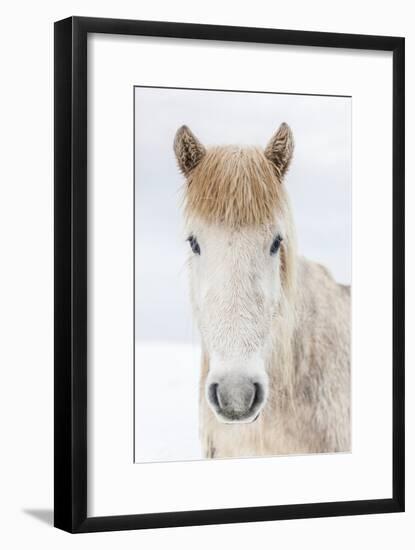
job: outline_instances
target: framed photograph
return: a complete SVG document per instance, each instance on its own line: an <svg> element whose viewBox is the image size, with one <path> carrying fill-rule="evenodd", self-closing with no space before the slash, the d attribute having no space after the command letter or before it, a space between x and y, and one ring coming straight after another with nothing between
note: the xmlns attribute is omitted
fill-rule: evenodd
<svg viewBox="0 0 415 550"><path fill-rule="evenodd" d="M73 17L55 23L55 526L72 533L393 512L404 512L404 38L172 23Z"/></svg>

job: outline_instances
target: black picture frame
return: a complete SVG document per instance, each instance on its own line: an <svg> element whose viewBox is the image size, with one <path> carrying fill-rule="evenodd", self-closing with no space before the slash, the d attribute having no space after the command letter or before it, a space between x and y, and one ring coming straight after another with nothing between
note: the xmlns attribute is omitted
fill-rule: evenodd
<svg viewBox="0 0 415 550"><path fill-rule="evenodd" d="M55 23L54 55L54 110L55 250L55 356L54 379L55 412L54 445L54 526L73 533L241 522L398 512L404 512L405 447L404 432L404 288L405 283L404 262L404 37L375 36L192 24L76 17L71 17ZM304 504L98 517L88 517L87 510L87 172L87 33L99 33L306 46L390 51L393 55L393 337L393 439L392 498Z"/></svg>

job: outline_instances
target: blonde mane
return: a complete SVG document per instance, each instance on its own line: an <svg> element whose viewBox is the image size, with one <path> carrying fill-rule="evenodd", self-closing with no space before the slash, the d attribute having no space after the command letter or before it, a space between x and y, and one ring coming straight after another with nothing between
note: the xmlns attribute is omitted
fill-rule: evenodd
<svg viewBox="0 0 415 550"><path fill-rule="evenodd" d="M233 146L209 148L199 163L187 176L187 181L185 197L185 212L190 217L195 215L210 223L221 223L232 228L249 225L261 225L274 221L276 213L280 210L284 198L281 188L280 174L276 168L265 156L262 150L258 148L245 148Z"/></svg>

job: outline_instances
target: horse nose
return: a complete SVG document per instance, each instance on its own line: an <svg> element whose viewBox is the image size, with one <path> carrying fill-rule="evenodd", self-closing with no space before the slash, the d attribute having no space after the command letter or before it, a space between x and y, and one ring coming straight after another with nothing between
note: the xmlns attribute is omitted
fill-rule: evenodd
<svg viewBox="0 0 415 550"><path fill-rule="evenodd" d="M265 392L261 383L247 378L240 378L228 377L216 383L211 383L208 388L207 395L209 404L222 422L251 422L257 419L261 406L263 405Z"/></svg>

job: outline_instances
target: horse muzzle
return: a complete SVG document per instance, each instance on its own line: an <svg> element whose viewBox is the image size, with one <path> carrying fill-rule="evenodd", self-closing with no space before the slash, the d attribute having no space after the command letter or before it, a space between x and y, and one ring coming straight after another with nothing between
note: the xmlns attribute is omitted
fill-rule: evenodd
<svg viewBox="0 0 415 550"><path fill-rule="evenodd" d="M238 376L229 374L216 381L211 381L207 384L206 393L207 400L211 408L220 422L227 423L250 423L255 421L258 417L265 402L266 395L265 384L258 379L245 376Z"/></svg>

